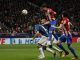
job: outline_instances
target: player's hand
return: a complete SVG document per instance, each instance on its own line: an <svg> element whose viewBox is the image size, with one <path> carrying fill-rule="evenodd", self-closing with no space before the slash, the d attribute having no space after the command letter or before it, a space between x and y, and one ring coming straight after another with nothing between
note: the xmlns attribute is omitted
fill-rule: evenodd
<svg viewBox="0 0 80 60"><path fill-rule="evenodd" d="M58 27L56 27L60 30L62 28Z"/></svg>
<svg viewBox="0 0 80 60"><path fill-rule="evenodd" d="M36 38L32 37L31 41L32 41Z"/></svg>
<svg viewBox="0 0 80 60"><path fill-rule="evenodd" d="M59 29L60 29L60 27L56 27Z"/></svg>

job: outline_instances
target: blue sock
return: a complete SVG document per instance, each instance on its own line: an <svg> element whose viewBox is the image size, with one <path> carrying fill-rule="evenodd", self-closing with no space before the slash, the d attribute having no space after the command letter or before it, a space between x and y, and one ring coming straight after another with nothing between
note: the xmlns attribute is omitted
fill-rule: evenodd
<svg viewBox="0 0 80 60"><path fill-rule="evenodd" d="M72 54L76 57L77 57L77 56L74 50L70 45L69 43L68 46L68 47Z"/></svg>
<svg viewBox="0 0 80 60"><path fill-rule="evenodd" d="M53 35L58 42L58 38L57 34L53 34Z"/></svg>
<svg viewBox="0 0 80 60"><path fill-rule="evenodd" d="M51 42L52 38L52 33L49 33L49 39Z"/></svg>
<svg viewBox="0 0 80 60"><path fill-rule="evenodd" d="M61 43L60 45L57 46L65 52L67 51L65 49L62 45Z"/></svg>

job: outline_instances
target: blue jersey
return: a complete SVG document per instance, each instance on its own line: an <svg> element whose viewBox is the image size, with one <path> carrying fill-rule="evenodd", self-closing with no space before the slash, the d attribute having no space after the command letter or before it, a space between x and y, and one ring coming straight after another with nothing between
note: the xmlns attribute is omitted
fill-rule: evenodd
<svg viewBox="0 0 80 60"><path fill-rule="evenodd" d="M44 29L47 29L48 33L49 33L50 24L42 25L46 28Z"/></svg>
<svg viewBox="0 0 80 60"><path fill-rule="evenodd" d="M51 42L52 38L52 34L53 32L56 28L55 27L57 23L57 20L52 20L51 22L50 20L50 25L51 25L49 29L49 39ZM58 39L58 37L55 33L54 36L57 41Z"/></svg>
<svg viewBox="0 0 80 60"><path fill-rule="evenodd" d="M47 37L48 37L48 30L43 26L38 24L36 25L35 26L35 31L37 31L43 35Z"/></svg>
<svg viewBox="0 0 80 60"><path fill-rule="evenodd" d="M51 25L56 25L57 24L57 20L53 20L51 21L50 22Z"/></svg>
<svg viewBox="0 0 80 60"><path fill-rule="evenodd" d="M66 36L65 34L64 34L60 36L60 41L62 42L66 42L66 40L68 44L71 44L72 43L72 39L71 35Z"/></svg>
<svg viewBox="0 0 80 60"><path fill-rule="evenodd" d="M50 22L51 28L49 29L54 30L55 29L54 25L55 27L57 23L57 20L53 20L51 21Z"/></svg>

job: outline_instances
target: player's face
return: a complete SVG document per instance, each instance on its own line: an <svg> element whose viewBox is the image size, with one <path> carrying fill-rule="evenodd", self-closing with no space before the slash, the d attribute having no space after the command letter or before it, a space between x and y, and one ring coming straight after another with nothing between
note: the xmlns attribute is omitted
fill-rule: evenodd
<svg viewBox="0 0 80 60"><path fill-rule="evenodd" d="M61 24L63 24L63 20L62 19Z"/></svg>
<svg viewBox="0 0 80 60"><path fill-rule="evenodd" d="M41 22L43 25L45 23L45 19L42 19Z"/></svg>
<svg viewBox="0 0 80 60"><path fill-rule="evenodd" d="M62 19L64 17L62 14Z"/></svg>
<svg viewBox="0 0 80 60"><path fill-rule="evenodd" d="M43 7L43 10L47 10L47 7Z"/></svg>

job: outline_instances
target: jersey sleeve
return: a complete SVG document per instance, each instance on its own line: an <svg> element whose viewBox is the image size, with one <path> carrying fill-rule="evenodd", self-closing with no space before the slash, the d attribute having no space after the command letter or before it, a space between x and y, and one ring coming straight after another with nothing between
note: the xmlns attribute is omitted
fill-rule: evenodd
<svg viewBox="0 0 80 60"><path fill-rule="evenodd" d="M35 25L35 32L39 32L39 25L37 25L39 24Z"/></svg>

